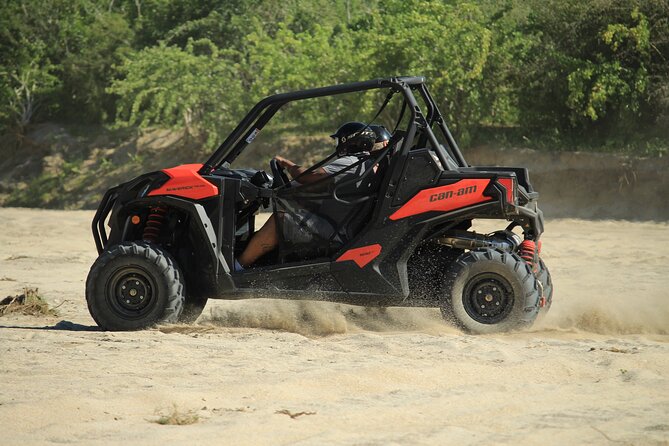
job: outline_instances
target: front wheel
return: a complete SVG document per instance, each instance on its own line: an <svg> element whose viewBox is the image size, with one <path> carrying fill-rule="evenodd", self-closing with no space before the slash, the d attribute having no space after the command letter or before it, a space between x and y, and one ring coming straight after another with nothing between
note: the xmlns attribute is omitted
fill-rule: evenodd
<svg viewBox="0 0 669 446"><path fill-rule="evenodd" d="M479 249L461 254L446 274L443 293L446 297L441 304L442 315L467 332L483 334L508 331L530 326L537 316L541 294L537 280L528 265L518 255L489 249Z"/></svg>
<svg viewBox="0 0 669 446"><path fill-rule="evenodd" d="M112 247L101 254L92 266L86 282L86 296L89 312L95 321L102 329L115 331L136 330L147 328L157 323L172 323L177 322L182 311L185 298L183 276L171 255L157 246L142 242L126 242Z"/></svg>

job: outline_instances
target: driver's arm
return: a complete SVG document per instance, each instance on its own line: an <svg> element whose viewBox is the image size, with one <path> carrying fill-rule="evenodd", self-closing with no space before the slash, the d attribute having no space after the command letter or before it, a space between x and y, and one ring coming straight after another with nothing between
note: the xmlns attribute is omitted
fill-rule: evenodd
<svg viewBox="0 0 669 446"><path fill-rule="evenodd" d="M300 176L308 169L280 156L275 156L277 163L287 171L293 179L300 178L295 181L301 184L306 184L313 183L328 176L325 170L321 167L303 176Z"/></svg>

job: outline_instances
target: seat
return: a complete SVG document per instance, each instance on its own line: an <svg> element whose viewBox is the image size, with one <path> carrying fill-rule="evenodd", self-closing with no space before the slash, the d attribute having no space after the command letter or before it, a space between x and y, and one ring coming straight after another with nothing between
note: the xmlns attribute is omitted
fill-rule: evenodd
<svg viewBox="0 0 669 446"><path fill-rule="evenodd" d="M310 185L303 185L298 188L290 188L275 200L275 211L290 213L293 220L298 219L301 223L301 230L308 232L313 231L311 238L302 237L298 243L284 238L284 230L280 226L281 242L281 250L280 259L285 260L300 260L331 256L363 229L369 221L376 205L379 192L390 163L390 158L394 148L402 138L390 142L388 147L379 153L375 153L351 165L348 169L357 169L360 164L366 163L364 171L359 178L345 179L338 183L335 178L345 171L338 172L326 180ZM322 218L327 220L333 230L326 238L312 229L325 226L314 224L308 213L316 215L316 219ZM378 166L376 171L372 170L374 163Z"/></svg>

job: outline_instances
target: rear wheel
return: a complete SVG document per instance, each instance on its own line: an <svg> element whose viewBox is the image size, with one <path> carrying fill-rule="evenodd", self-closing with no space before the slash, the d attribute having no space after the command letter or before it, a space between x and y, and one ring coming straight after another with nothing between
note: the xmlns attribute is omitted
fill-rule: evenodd
<svg viewBox="0 0 669 446"><path fill-rule="evenodd" d="M545 300L544 307L540 309L540 316L544 316L549 310L552 304L553 290L553 284L551 276L549 271L542 259L539 259L538 268L535 273L536 279L540 282L542 289L542 295Z"/></svg>
<svg viewBox="0 0 669 446"><path fill-rule="evenodd" d="M181 272L169 253L156 246L143 242L136 243L132 242L115 245L101 254L90 269L86 285L86 295L89 312L98 325L103 329L116 331L144 329L158 323L173 323L177 321L183 309L184 299L184 286Z"/></svg>
<svg viewBox="0 0 669 446"><path fill-rule="evenodd" d="M446 298L442 300L441 307L442 315L464 330L473 333L492 333L512 330L530 326L536 318L539 309L540 289L537 280L528 266L518 255L489 249L481 249L467 252L459 256L447 273L443 291Z"/></svg>

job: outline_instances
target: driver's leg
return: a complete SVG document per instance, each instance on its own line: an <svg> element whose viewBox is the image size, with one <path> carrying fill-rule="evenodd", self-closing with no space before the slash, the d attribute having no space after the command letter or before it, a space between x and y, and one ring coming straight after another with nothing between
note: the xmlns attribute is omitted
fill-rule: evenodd
<svg viewBox="0 0 669 446"><path fill-rule="evenodd" d="M262 227L254 235L243 252L237 260L241 265L242 267L246 268L250 266L254 263L261 257L276 248L278 244L278 237L274 214L272 214Z"/></svg>

